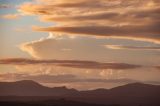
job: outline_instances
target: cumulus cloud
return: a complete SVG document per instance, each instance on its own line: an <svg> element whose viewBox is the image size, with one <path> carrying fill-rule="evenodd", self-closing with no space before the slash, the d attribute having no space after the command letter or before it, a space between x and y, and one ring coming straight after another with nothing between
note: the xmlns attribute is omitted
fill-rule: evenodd
<svg viewBox="0 0 160 106"><path fill-rule="evenodd" d="M107 48L112 49L121 49L134 50L160 50L160 47L156 46L155 47L151 46L132 46L118 45L103 45Z"/></svg>
<svg viewBox="0 0 160 106"><path fill-rule="evenodd" d="M90 61L74 60L40 60L36 59L20 58L9 58L5 59L2 59L0 60L0 64L18 65L51 65L63 67L77 68L86 69L132 69L137 68L142 66L139 65L130 64L122 63L102 63L94 61Z"/></svg>
<svg viewBox="0 0 160 106"><path fill-rule="evenodd" d="M59 0L48 0L46 1L42 0L38 0L38 2L36 3L25 3L19 6L19 11L20 11L24 14L36 15L40 16L40 19L44 21L51 21L57 23L58 26L43 28L36 28L37 31L45 31L50 32L67 33L77 35L85 35L110 37L119 38L131 39L138 40L148 41L152 42L159 43L160 39L159 35L160 35L159 26L160 24L159 19L160 5L159 7L160 2L157 0L133 0L135 1L128 0L130 1L122 0L86 0L88 1L83 0L69 1L63 0L57 1Z"/></svg>

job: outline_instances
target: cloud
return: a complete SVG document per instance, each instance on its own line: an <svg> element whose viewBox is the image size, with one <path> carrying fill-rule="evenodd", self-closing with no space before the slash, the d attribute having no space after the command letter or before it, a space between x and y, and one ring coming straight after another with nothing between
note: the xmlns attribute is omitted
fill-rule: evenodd
<svg viewBox="0 0 160 106"><path fill-rule="evenodd" d="M40 20L47 21L51 21L57 23L57 26L44 28L34 28L38 31L56 32L61 33L65 33L77 35L81 35L102 36L108 38L108 37L113 38L122 38L127 39L140 40L152 42L159 43L160 39L160 35L159 37L160 31L159 32L160 22L159 20L160 14L159 15L160 10L160 2L157 0L136 0L132 1L120 0L113 0L115 1L107 0L86 0L88 1L82 0L71 1L61 0L60 1L54 0L48 0L46 1L42 0L38 0L38 3L25 3L19 6L19 11L20 11L24 14L36 15L40 16Z"/></svg>
<svg viewBox="0 0 160 106"><path fill-rule="evenodd" d="M160 50L160 47L156 46L155 47L151 46L132 46L118 45L103 45L107 48L112 49L121 49L134 50Z"/></svg>
<svg viewBox="0 0 160 106"><path fill-rule="evenodd" d="M160 66L155 66L155 68L160 69Z"/></svg>
<svg viewBox="0 0 160 106"><path fill-rule="evenodd" d="M12 6L8 4L0 4L0 9L4 9L9 8Z"/></svg>
<svg viewBox="0 0 160 106"><path fill-rule="evenodd" d="M20 15L18 14L7 14L5 15L1 15L1 18L6 19L14 20L15 19L19 19L20 17Z"/></svg>
<svg viewBox="0 0 160 106"><path fill-rule="evenodd" d="M54 16L46 15L48 16L43 16L40 18L43 22L44 21L58 22L59 24L64 23L72 24L73 23L78 23L80 22L76 20L79 20L84 24L88 22L93 23L97 25L121 25L126 24L135 25L139 25L151 23L159 22L159 16L160 8L152 8L154 9L141 10L137 11L121 12L117 12L113 11L113 12L104 11L96 13L80 15L61 16Z"/></svg>
<svg viewBox="0 0 160 106"><path fill-rule="evenodd" d="M68 60L72 59L77 60L89 60L103 62L109 62L126 63L137 64L150 65L151 63L156 65L157 63L160 59L155 53L156 51L158 54L158 50L153 52L153 53L149 53L149 51L144 50L144 52L142 49L141 53L134 51L134 55L130 56L132 51L127 51L129 50L120 51L109 49L105 49L104 45L108 44L109 45L114 45L112 44L120 45L119 42L122 45L128 45L129 41L131 45L137 46L141 45L145 47L149 45L153 47L159 46L152 43L144 42L130 41L114 39L99 39L94 37L80 36L73 38L71 38L65 35L58 35L53 33L53 34L46 38L42 38L38 40L33 41L24 43L19 46L19 48L23 51L27 53L31 56L37 59L49 59ZM143 55L147 53L151 56Z"/></svg>
<svg viewBox="0 0 160 106"><path fill-rule="evenodd" d="M160 35L159 37L160 32L159 28L160 26L158 25L139 26L130 26L126 25L126 26L94 26L78 26L64 27L66 26L60 27L50 27L46 28L34 27L33 29L37 31L55 32L64 33L81 35L88 35L93 36L91 35L110 37L110 38L114 37L117 38L121 38L139 40L143 40L155 42L159 43L160 39Z"/></svg>
<svg viewBox="0 0 160 106"><path fill-rule="evenodd" d="M137 80L125 78L110 79L98 78L81 78L71 74L53 75L32 75L26 74L10 73L3 73L5 74L0 74L0 76L1 80L5 81L9 81L26 80L31 80L42 83L46 83L59 84L71 83L70 84L82 83L80 84L85 83L90 83L92 85L94 83L102 83L106 84L110 83L114 84L119 83L131 83L140 82L154 84L160 84L160 82L159 81L149 80L150 81Z"/></svg>
<svg viewBox="0 0 160 106"><path fill-rule="evenodd" d="M0 61L0 64L17 65L51 65L63 67L75 68L86 69L118 69L116 70L121 69L132 69L142 67L139 65L130 64L122 63L102 63L94 61L90 61L74 60L40 60L36 59L20 58L9 58L5 59L1 59Z"/></svg>
<svg viewBox="0 0 160 106"><path fill-rule="evenodd" d="M0 77L4 80L9 80L10 77L10 80L32 80L37 81L43 83L75 83L79 82L84 83L88 82L93 83L127 83L138 82L135 80L125 78L115 79L106 79L100 78L102 79L98 78L80 78L74 75L69 74L61 75L33 75L21 74L11 73L8 73L4 74L0 74Z"/></svg>
<svg viewBox="0 0 160 106"><path fill-rule="evenodd" d="M71 51L73 49L64 48L60 50L64 51Z"/></svg>
<svg viewBox="0 0 160 106"><path fill-rule="evenodd" d="M86 0L67 1L64 0L60 2L57 2L57 0L54 0L50 1L43 1L39 3L36 4L32 3L25 3L21 5L20 4L19 10L20 10L25 13L33 13L31 14L39 13L42 15L44 15L40 13L42 13L41 10L45 11L43 13L47 13L46 12L51 14L54 15L53 13L57 13L59 10L59 14L57 15L66 15L70 14L73 15L78 14L83 12L83 14L90 13L95 13L103 11L109 11L107 10L117 11L117 10L121 12L124 11L132 10L132 11L137 9L137 8L141 10L144 9L151 9L159 7L159 2L154 0L145 0L147 1L139 0L132 1L118 0L113 1L109 0L90 0L84 1ZM63 11L65 13L60 13L61 10L61 12ZM67 13L69 14L64 14Z"/></svg>

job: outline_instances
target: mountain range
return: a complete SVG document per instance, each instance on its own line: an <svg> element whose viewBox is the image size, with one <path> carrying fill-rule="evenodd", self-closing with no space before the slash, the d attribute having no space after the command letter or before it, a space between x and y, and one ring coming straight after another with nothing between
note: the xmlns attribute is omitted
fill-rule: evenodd
<svg viewBox="0 0 160 106"><path fill-rule="evenodd" d="M54 87L52 88L44 86L36 82L29 80L21 80L23 81L11 82L0 82L0 101L31 101L50 100L68 100L81 102L99 104L107 104L105 105L112 104L119 104L127 106L140 106L138 105L143 106L143 105L148 106L160 106L160 85L153 85L141 83L133 83L120 86L110 89L103 89L105 88L97 89L93 90L79 91L75 89L69 89L65 87Z"/></svg>

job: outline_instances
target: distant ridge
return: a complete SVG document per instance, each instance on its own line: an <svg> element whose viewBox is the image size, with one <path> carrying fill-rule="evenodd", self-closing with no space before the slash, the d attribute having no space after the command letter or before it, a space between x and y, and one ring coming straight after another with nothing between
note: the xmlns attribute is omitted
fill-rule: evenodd
<svg viewBox="0 0 160 106"><path fill-rule="evenodd" d="M16 97L20 96L27 97L27 96L31 98L37 97L51 99L58 99L63 98L75 101L77 101L89 103L111 104L113 103L122 104L155 104L150 106L160 106L160 86L158 85L153 85L141 83L134 83L128 84L110 89L102 89L104 88L93 90L79 91L75 89L69 89L65 87L57 87L51 88L43 86L40 84L31 80L21 80L23 81L11 82L0 82L0 96L3 97ZM1 97L0 100L2 100Z"/></svg>
<svg viewBox="0 0 160 106"><path fill-rule="evenodd" d="M73 93L77 91L73 89L69 89L65 87L60 87L50 88L42 85L38 83L31 80L21 80L23 81L11 82L0 82L0 96L58 96L67 95L69 93Z"/></svg>

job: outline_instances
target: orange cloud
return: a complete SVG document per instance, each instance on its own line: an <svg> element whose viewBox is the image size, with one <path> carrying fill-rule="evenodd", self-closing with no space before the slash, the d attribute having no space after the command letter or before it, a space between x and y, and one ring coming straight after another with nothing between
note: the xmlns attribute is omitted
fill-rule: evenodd
<svg viewBox="0 0 160 106"><path fill-rule="evenodd" d="M109 37L122 38L138 40L147 41L151 41L157 43L159 43L160 39L159 33L160 35L159 25L154 25L154 24L152 25L138 25L134 26L130 25L122 26L65 26L51 27L45 28L37 27L33 27L34 30L39 31L53 32L64 33L72 34L83 35L87 35L94 36L92 35L98 36Z"/></svg>
<svg viewBox="0 0 160 106"><path fill-rule="evenodd" d="M12 19L10 20L15 19L19 19L20 17L20 15L18 14L8 14L0 16L5 19Z"/></svg>
<svg viewBox="0 0 160 106"><path fill-rule="evenodd" d="M2 59L0 60L0 64L4 64L19 65L37 65L42 64L58 66L63 67L77 68L88 69L132 69L136 68L141 67L140 65L136 65L123 63L102 63L94 61L90 61L74 60L41 60L35 59L19 58L9 58L7 59Z"/></svg>
<svg viewBox="0 0 160 106"><path fill-rule="evenodd" d="M7 73L5 74L0 74L0 77L4 80L9 80L9 78L16 80L32 80L43 83L75 83L79 82L84 83L84 82L99 83L125 83L138 82L135 80L125 78L115 79L106 79L94 78L96 79L92 78L80 78L77 76L71 74L57 75L35 75L23 74L11 73Z"/></svg>
<svg viewBox="0 0 160 106"><path fill-rule="evenodd" d="M23 13L25 14L36 15L40 16L40 20L45 21L49 21L57 23L58 27L36 28L36 30L41 31L53 32L64 33L79 35L85 35L98 36L120 38L139 40L147 41L151 41L157 43L160 39L159 35L160 33L159 28L160 22L159 20L160 14L159 15L160 10L160 2L157 0L136 0L132 1L120 0L113 0L115 1L109 0L79 0L73 1L59 0L61 1L55 0L38 0L38 3L25 3L21 5L20 4L19 10Z"/></svg>
<svg viewBox="0 0 160 106"><path fill-rule="evenodd" d="M160 47L155 46L157 47L149 46L132 46L118 45L103 45L107 48L112 49L121 49L134 50L160 50Z"/></svg>

